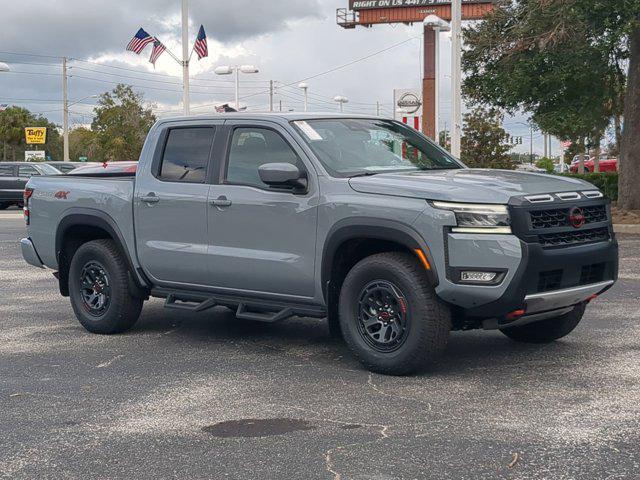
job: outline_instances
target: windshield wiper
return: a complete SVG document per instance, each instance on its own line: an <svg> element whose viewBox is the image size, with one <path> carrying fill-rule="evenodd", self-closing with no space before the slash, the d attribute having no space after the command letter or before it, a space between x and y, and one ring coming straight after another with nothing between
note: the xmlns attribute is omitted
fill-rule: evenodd
<svg viewBox="0 0 640 480"><path fill-rule="evenodd" d="M366 172L361 172L353 174L354 175L349 175L349 178L352 178L370 176L377 175L384 172L378 172L364 171Z"/></svg>

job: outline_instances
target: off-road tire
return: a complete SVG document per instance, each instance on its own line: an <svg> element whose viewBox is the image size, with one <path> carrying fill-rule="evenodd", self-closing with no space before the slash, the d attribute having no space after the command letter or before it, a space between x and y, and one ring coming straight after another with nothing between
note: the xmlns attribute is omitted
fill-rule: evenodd
<svg viewBox="0 0 640 480"><path fill-rule="evenodd" d="M132 295L129 289L130 279L129 267L113 240L101 239L88 242L79 247L71 261L69 275L69 288L71 304L76 316L85 329L92 333L103 334L115 334L123 332L131 328L138 320L144 300ZM110 300L104 312L98 315L92 315L83 298L81 277L86 265L95 262L103 267L108 279Z"/></svg>
<svg viewBox="0 0 640 480"><path fill-rule="evenodd" d="M580 322L583 316L585 309L585 304L576 306L570 313L557 317L516 327L506 328L501 330L502 333L514 341L526 343L534 343L538 344L549 343L566 336L572 332Z"/></svg>
<svg viewBox="0 0 640 480"><path fill-rule="evenodd" d="M451 315L448 307L439 300L428 280L422 265L413 255L399 252L389 252L370 256L360 261L348 273L341 288L339 306L341 332L347 344L355 356L365 367L374 372L391 375L406 375L424 370L429 364L445 350L451 328ZM362 333L359 317L361 296L368 286L379 281L395 285L403 295L406 308L407 327L403 334L404 342L399 345L396 350L381 352L367 342L366 334Z"/></svg>

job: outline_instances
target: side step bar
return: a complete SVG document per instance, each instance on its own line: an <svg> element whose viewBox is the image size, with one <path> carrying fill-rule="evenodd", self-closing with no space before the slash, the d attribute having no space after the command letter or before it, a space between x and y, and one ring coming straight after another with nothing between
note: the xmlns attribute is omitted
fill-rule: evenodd
<svg viewBox="0 0 640 480"><path fill-rule="evenodd" d="M303 304L276 302L275 301L226 295L211 294L204 292L190 292L158 288L152 290L152 295L158 297L165 298L165 307L172 309L201 312L217 306L223 306L236 309L236 317L241 319L271 323L286 319L295 316L322 318L326 316L326 311L323 307Z"/></svg>

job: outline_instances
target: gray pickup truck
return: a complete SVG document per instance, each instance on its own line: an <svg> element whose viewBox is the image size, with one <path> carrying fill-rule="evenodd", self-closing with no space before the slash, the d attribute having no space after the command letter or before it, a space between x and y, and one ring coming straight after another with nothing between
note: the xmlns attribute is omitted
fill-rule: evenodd
<svg viewBox="0 0 640 480"><path fill-rule="evenodd" d="M613 285L618 270L618 247L612 228L609 204L595 187L578 179L509 171L470 169L416 131L396 121L370 117L300 114L232 114L161 120L150 130L135 173L32 177L25 190L25 214L29 236L21 241L23 256L32 265L53 269L62 295L69 296L78 321L90 332L112 334L128 329L137 321L144 301L151 296L165 298L166 307L200 312L219 305L234 309L239 319L273 322L293 316L328 318L330 332L342 335L355 356L370 370L390 374L405 374L421 370L445 348L450 330L498 329L512 339L524 342L549 342L567 335L579 324L588 303Z"/></svg>

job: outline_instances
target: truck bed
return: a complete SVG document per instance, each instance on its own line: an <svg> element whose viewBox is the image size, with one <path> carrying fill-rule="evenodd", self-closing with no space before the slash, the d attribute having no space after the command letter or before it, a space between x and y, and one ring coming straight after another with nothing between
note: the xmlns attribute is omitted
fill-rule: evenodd
<svg viewBox="0 0 640 480"><path fill-rule="evenodd" d="M124 238L123 239L129 251L135 251L135 240L133 228L133 196L136 177L129 175L100 174L96 175L69 175L32 177L26 186L34 191L29 201L30 219L30 236L41 259L48 268L57 269L56 246L56 235L58 228L66 217L96 212L102 217L107 216L109 222L117 225Z"/></svg>

